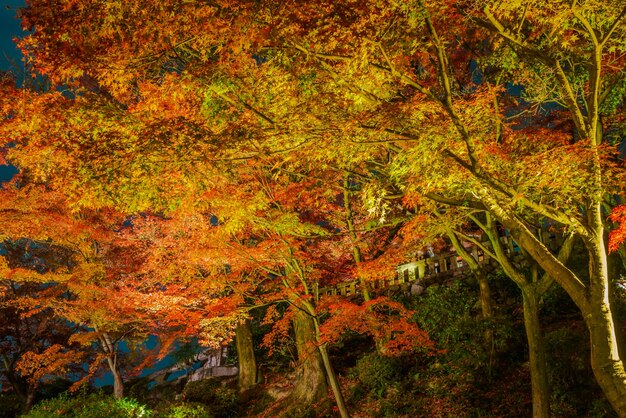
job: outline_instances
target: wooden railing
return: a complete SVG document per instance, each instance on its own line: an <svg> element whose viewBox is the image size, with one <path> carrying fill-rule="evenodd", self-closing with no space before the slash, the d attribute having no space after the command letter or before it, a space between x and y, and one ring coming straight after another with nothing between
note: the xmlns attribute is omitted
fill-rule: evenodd
<svg viewBox="0 0 626 418"><path fill-rule="evenodd" d="M369 290L376 291L407 283L410 283L445 275L450 276L454 276L462 274L467 270L467 265L456 252L450 252L445 254L428 258L424 258L400 265L396 269L396 274L388 279L384 279L368 282ZM349 282L340 283L333 287L327 287L316 289L315 299L326 296L340 295L351 297L362 293L360 280L353 280ZM473 257L480 263L487 263L486 256L476 247L471 249Z"/></svg>
<svg viewBox="0 0 626 418"><path fill-rule="evenodd" d="M400 265L396 269L396 275L388 279L368 281L369 289L374 292L394 286L407 283L420 282L440 276L457 276L466 273L468 269L467 263L457 253L453 247L451 252L428 258L423 258ZM353 280L348 282L340 283L332 287L314 288L316 301L321 297L338 295L352 297L362 293L360 280ZM539 228L536 236L551 250L556 250L562 241L562 236ZM490 263L489 257L476 244L465 248L479 264L484 265ZM515 254L521 251L513 239L507 236L501 236L500 240L509 254ZM481 244L486 248L492 247L488 241Z"/></svg>

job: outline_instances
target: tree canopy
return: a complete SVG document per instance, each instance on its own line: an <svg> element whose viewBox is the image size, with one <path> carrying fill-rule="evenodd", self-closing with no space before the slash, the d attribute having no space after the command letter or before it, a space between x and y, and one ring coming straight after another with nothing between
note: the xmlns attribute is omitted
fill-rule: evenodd
<svg viewBox="0 0 626 418"><path fill-rule="evenodd" d="M2 80L1 158L19 168L20 174L2 189L0 238L42 241L72 254L72 265L62 272L37 272L38 280L63 283L76 298L60 309L68 320L94 329L105 348L111 332L132 340L162 327L170 340L200 334L208 342L227 341L255 308L284 303L290 307L282 322L292 320L301 338L299 357L310 344L316 348L343 417L347 415L325 348L348 329L373 335L382 354L408 350L434 352L432 341L411 321L403 306L370 292L375 281L393 274L397 265L425 256L426 248L452 246L473 266L461 242L483 245L477 237L486 236L491 243L481 248L496 258L507 275L534 301L553 281L565 290L583 316L591 339L591 365L598 383L619 416L626 416L626 379L613 300L615 273L610 267L609 248L620 258L624 231L623 186L626 173L619 147L624 137L624 100L626 89L626 8L620 0L544 1L540 2L430 1L174 1L30 0L21 13L23 27L31 32L18 42L32 70L50 81L52 88L35 90ZM362 284L364 303L318 298L317 289L357 279ZM548 246L541 233L546 230L582 243L587 269L573 270L568 263L571 240ZM512 238L526 257L521 269L501 249L498 226ZM93 310L105 298L121 309ZM111 346L104 351L112 365L115 349ZM530 287L541 276L550 284Z"/></svg>

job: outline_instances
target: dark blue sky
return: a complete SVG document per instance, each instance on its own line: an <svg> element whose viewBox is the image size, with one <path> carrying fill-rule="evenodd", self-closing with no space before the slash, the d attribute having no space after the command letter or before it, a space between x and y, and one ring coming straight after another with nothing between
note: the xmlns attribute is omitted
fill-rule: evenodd
<svg viewBox="0 0 626 418"><path fill-rule="evenodd" d="M22 36L23 31L21 29L19 20L16 17L17 10L24 5L24 0L0 0L0 70L7 70L14 66L22 66L21 57L12 40L13 38Z"/></svg>
<svg viewBox="0 0 626 418"><path fill-rule="evenodd" d="M0 0L0 70L5 71L13 69L18 73L23 64L21 60L21 56L13 42L13 38L22 36L23 32L21 29L19 20L16 17L17 10L25 5L24 0ZM0 166L0 183L9 180L17 171L14 167L8 166Z"/></svg>

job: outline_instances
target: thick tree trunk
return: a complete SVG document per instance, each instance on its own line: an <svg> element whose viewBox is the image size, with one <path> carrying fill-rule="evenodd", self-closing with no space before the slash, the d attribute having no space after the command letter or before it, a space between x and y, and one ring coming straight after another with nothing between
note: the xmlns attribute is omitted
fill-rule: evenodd
<svg viewBox="0 0 626 418"><path fill-rule="evenodd" d="M239 390L243 392L253 387L257 382L257 367L252 338L249 320L243 320L238 325L236 329L236 345L239 362L239 374L238 378L239 384Z"/></svg>
<svg viewBox="0 0 626 418"><path fill-rule="evenodd" d="M298 358L300 364L294 388L290 396L289 402L292 407L305 407L311 405L327 396L328 387L324 371L324 364L317 346L316 332L313 318L303 311L298 311L293 320Z"/></svg>
<svg viewBox="0 0 626 418"><path fill-rule="evenodd" d="M619 356L619 350L615 339L615 335L612 318L609 318L611 314L607 304L603 304L603 306L594 307L595 314L590 315L587 319L587 324L590 332L591 348L591 366L597 381L604 393L606 397L620 417L626 417L626 374L623 363Z"/></svg>
<svg viewBox="0 0 626 418"><path fill-rule="evenodd" d="M541 326L539 319L539 298L532 283L522 287L524 320L525 329L528 343L529 359L531 380L533 411L533 418L550 418L550 388L548 378L546 355Z"/></svg>
<svg viewBox="0 0 626 418"><path fill-rule="evenodd" d="M124 385L122 377L120 372L117 366L115 359L108 357L107 360L109 367L113 377L113 385L114 389L113 392L115 399L120 399L124 397Z"/></svg>
<svg viewBox="0 0 626 418"><path fill-rule="evenodd" d="M6 369L5 374L4 374L7 379L15 392L18 396L21 402L22 406L22 412L27 413L32 406L32 399L34 399L34 389L31 388L26 379L22 379L16 375L12 366L13 362L9 362L7 358L3 358L4 365ZM32 398L30 404L29 402L29 398Z"/></svg>
<svg viewBox="0 0 626 418"><path fill-rule="evenodd" d="M583 312L590 333L591 353L591 365L595 376L606 397L620 417L626 417L626 372L620 355L615 324L610 303L610 282L608 276L608 263L605 249L603 243L603 238L599 236L596 244L587 245L590 256L590 312Z"/></svg>

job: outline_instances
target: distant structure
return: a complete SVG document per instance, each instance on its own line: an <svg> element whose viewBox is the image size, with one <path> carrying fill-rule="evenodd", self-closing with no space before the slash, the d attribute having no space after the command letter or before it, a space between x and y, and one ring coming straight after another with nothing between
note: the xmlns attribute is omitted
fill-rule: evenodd
<svg viewBox="0 0 626 418"><path fill-rule="evenodd" d="M390 278L369 282L370 290L375 292L396 287L404 287L413 294L420 294L423 290L427 281L443 280L448 277L462 276L468 272L468 266L452 245L447 252L437 255L430 250L420 255L418 259L398 266L396 270L396 275ZM338 295L349 297L353 297L362 293L360 280L353 280L349 282L340 283L333 287L314 289L317 301L320 297ZM539 239L551 250L556 251L562 240L562 236L542 228L536 231ZM464 247L480 265L488 265L492 263L488 255L473 243L463 242ZM500 239L509 254L519 253L520 249L517 244L504 230ZM482 242L485 248L491 247L488 242Z"/></svg>
<svg viewBox="0 0 626 418"><path fill-rule="evenodd" d="M218 349L209 349L198 354L188 361L177 363L171 366L153 373L146 377L154 386L165 385L170 385L175 384L184 380L187 382L197 381L212 377L236 376L239 368L235 365L227 365L226 360L228 356L228 350L226 346Z"/></svg>

